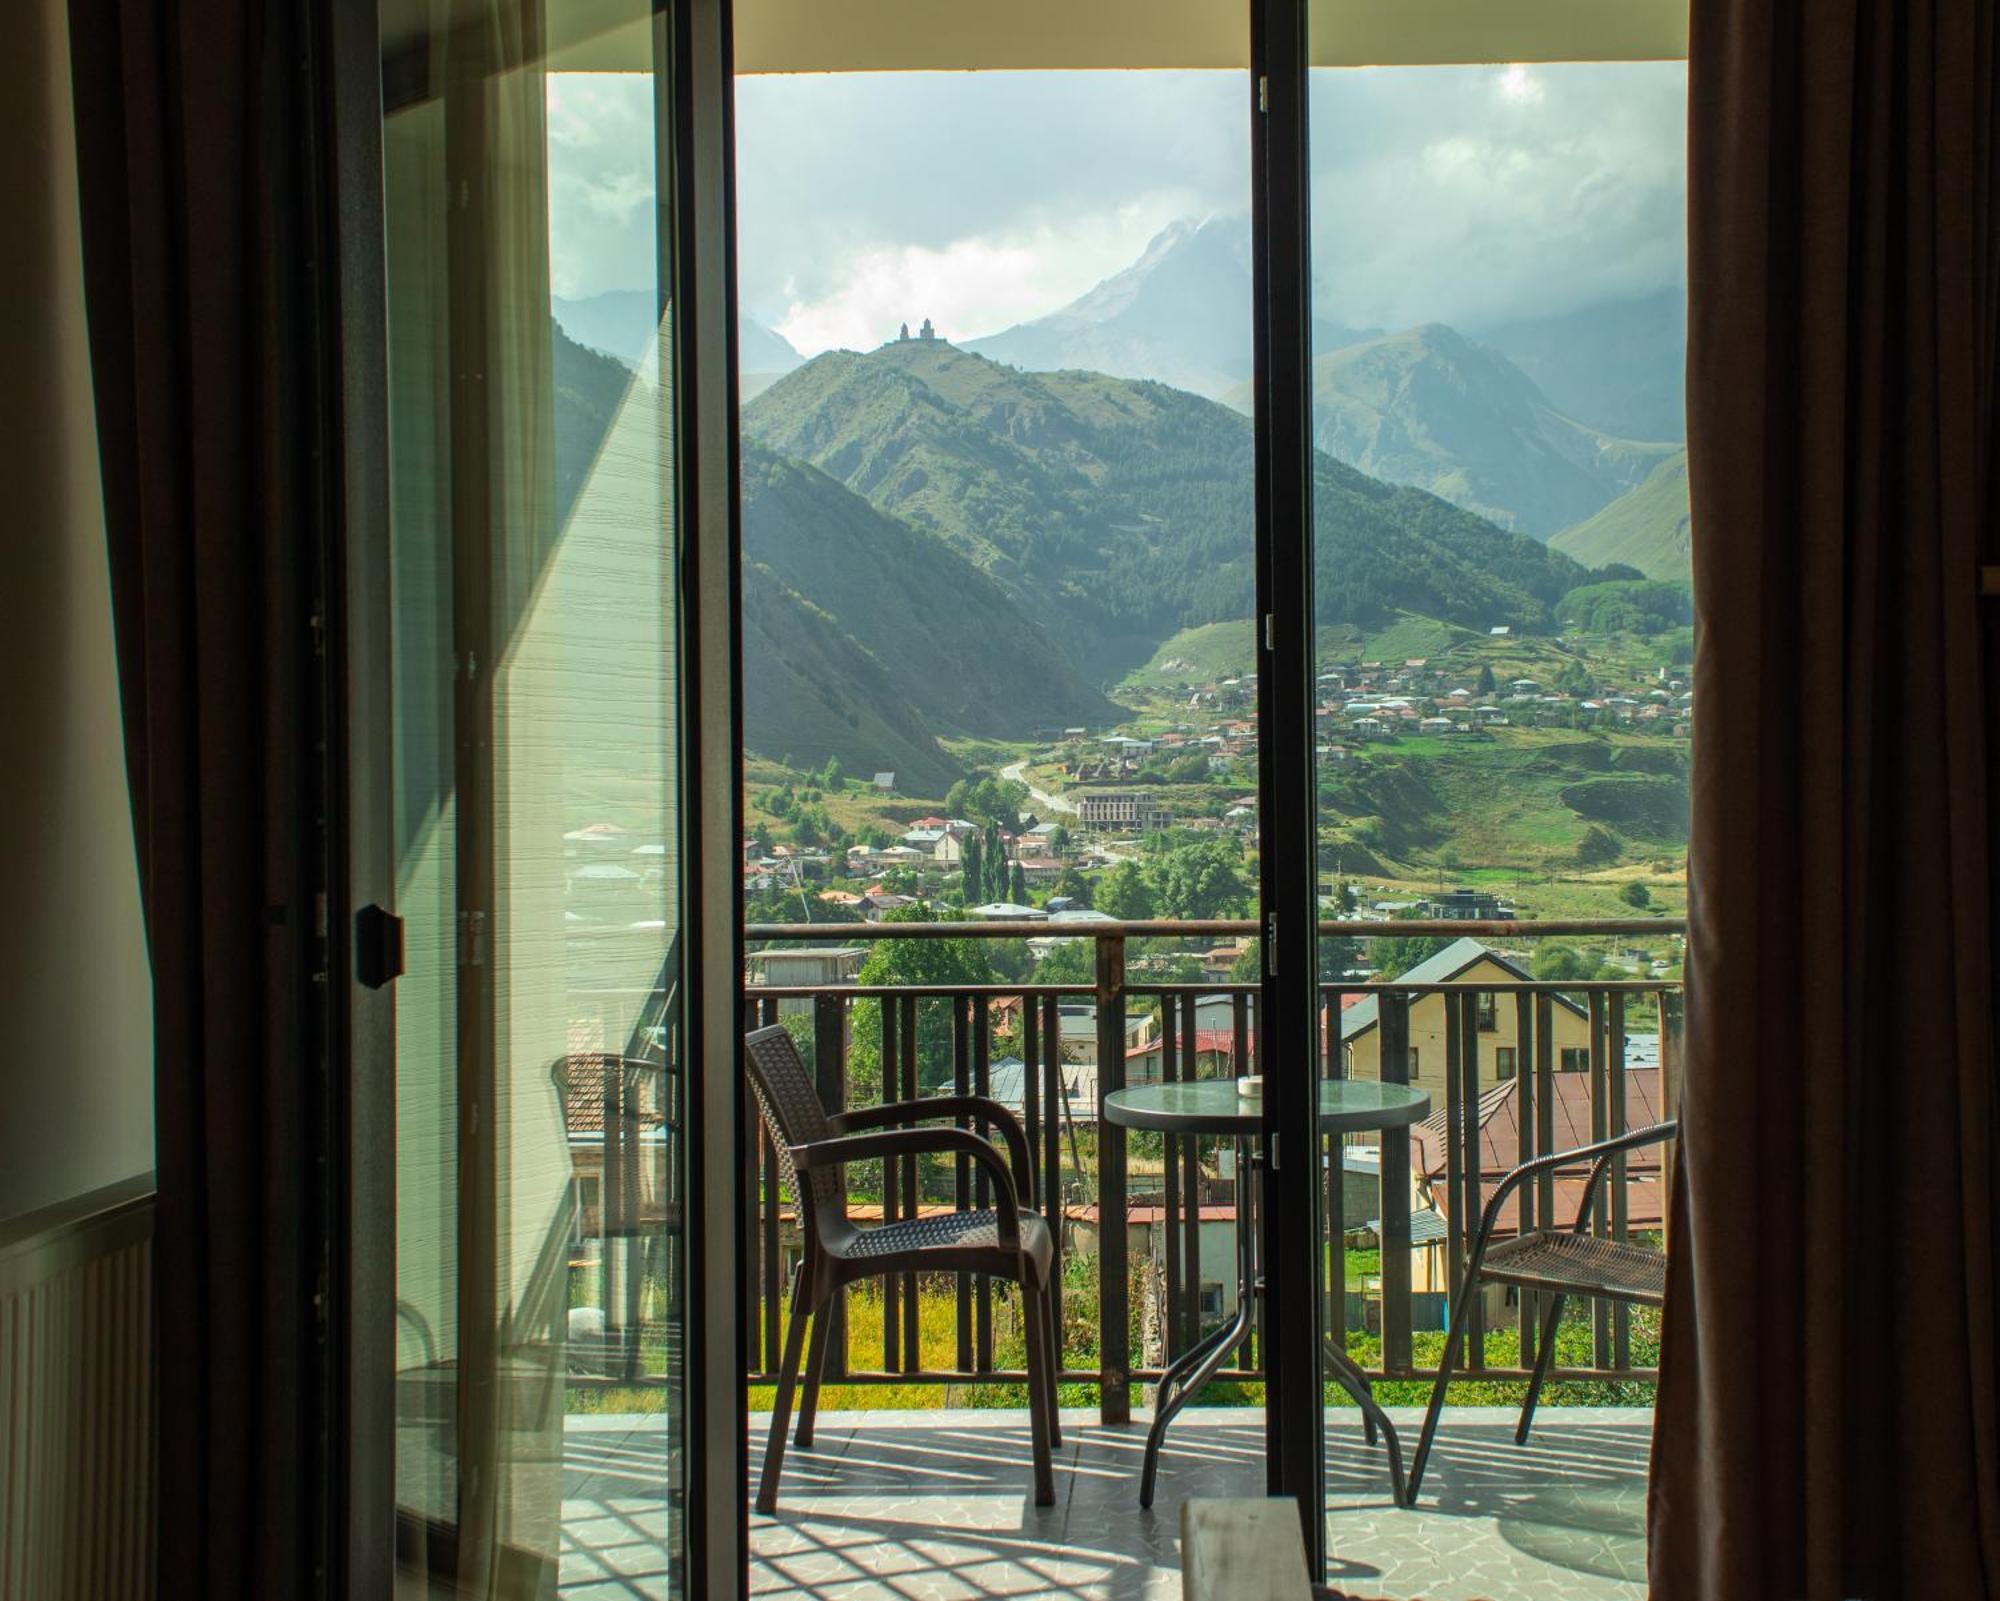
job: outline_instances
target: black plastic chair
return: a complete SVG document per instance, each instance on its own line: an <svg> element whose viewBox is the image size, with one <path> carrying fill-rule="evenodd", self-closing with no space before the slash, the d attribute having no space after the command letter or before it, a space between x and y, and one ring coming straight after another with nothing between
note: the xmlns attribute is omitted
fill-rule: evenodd
<svg viewBox="0 0 2000 1601"><path fill-rule="evenodd" d="M753 1031L744 1039L751 1085L778 1155L783 1177L799 1202L803 1253L794 1280L788 1327L756 1505L759 1513L776 1513L777 1489L807 1320L813 1325L795 1443L809 1450L834 1296L852 1281L898 1273L968 1273L1012 1280L1021 1286L1026 1334L1036 1505L1054 1504L1051 1449L1061 1443L1057 1414L1058 1334L1050 1289L1055 1257L1053 1236L1043 1218L1020 1205L1020 1196L1035 1194L1029 1146L1021 1124L1003 1104L983 1096L938 1096L828 1116L790 1033L778 1024ZM922 1154L966 1155L990 1179L997 1205L859 1228L848 1218L837 1173L847 1163ZM941 1118L964 1118L997 1128L1008 1150L1006 1163L990 1139L959 1127L893 1127Z"/></svg>
<svg viewBox="0 0 2000 1601"><path fill-rule="evenodd" d="M1664 1142L1677 1136L1678 1123L1670 1120L1593 1144L1532 1159L1509 1172L1487 1202L1466 1263L1464 1278L1452 1307L1446 1345L1408 1477L1404 1504L1414 1506L1452 1373L1462 1351L1465 1327L1474 1298L1484 1283L1503 1283L1548 1294L1536 1359L1516 1434L1516 1444L1525 1444L1553 1354L1562 1307L1567 1296L1580 1295L1622 1303L1660 1306L1665 1295L1666 1254L1649 1246L1597 1236L1589 1232L1598 1190L1614 1159L1633 1150ZM1535 1229L1493 1245L1492 1238L1505 1199L1529 1177L1592 1161L1576 1221L1570 1230Z"/></svg>

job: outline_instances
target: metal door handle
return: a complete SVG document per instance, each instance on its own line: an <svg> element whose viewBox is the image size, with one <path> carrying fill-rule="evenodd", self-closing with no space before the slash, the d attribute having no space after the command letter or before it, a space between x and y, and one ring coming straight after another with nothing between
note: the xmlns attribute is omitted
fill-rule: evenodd
<svg viewBox="0 0 2000 1601"><path fill-rule="evenodd" d="M359 983L378 990L401 976L405 969L404 921L375 903L360 908L355 917L355 971Z"/></svg>

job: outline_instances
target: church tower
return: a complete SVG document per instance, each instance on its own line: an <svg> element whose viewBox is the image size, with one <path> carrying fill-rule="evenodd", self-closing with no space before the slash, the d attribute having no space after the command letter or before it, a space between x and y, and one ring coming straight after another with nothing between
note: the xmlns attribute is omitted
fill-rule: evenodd
<svg viewBox="0 0 2000 1601"><path fill-rule="evenodd" d="M924 341L930 341L936 338L931 320L926 316L921 326L919 338Z"/></svg>

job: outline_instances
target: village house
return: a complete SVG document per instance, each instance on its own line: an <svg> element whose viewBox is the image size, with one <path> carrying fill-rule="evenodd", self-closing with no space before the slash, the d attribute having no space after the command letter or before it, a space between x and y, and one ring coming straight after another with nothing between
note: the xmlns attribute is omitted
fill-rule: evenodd
<svg viewBox="0 0 2000 1601"><path fill-rule="evenodd" d="M1442 920L1506 920L1516 917L1516 909L1512 903L1494 893L1468 887L1459 887L1433 898L1425 904L1425 916Z"/></svg>
<svg viewBox="0 0 2000 1601"><path fill-rule="evenodd" d="M1079 825L1095 832L1145 832L1170 826L1171 814L1148 792L1081 794L1077 799Z"/></svg>
<svg viewBox="0 0 2000 1601"><path fill-rule="evenodd" d="M880 922L887 914L915 903L915 898L887 891L878 886L871 887L863 898L861 909L863 917L869 922Z"/></svg>
<svg viewBox="0 0 2000 1601"><path fill-rule="evenodd" d="M868 952L860 946L836 947L814 946L749 952L745 957L747 986L784 989L800 989L853 983ZM776 1002L780 1016L812 1012L813 1001L806 997L784 997Z"/></svg>
<svg viewBox="0 0 2000 1601"><path fill-rule="evenodd" d="M1036 822L1026 830L1026 843L1034 856L1055 857L1061 854L1055 847L1056 837L1060 834L1066 837L1069 831L1060 822Z"/></svg>
<svg viewBox="0 0 2000 1601"><path fill-rule="evenodd" d="M1531 979L1527 969L1469 937L1457 941L1397 978L1415 984L1514 982ZM1423 1086L1440 1107L1445 1099L1446 996L1434 992L1413 997L1409 1006L1409 1082ZM1481 994L1478 1007L1478 1082L1482 1088L1514 1078L1521 1068L1517 1007L1512 996ZM1379 995L1368 994L1342 1013L1341 1034L1347 1076L1358 1078L1381 1078ZM1590 1029L1587 1011L1565 996L1557 995L1552 1008L1556 1073L1587 1073Z"/></svg>

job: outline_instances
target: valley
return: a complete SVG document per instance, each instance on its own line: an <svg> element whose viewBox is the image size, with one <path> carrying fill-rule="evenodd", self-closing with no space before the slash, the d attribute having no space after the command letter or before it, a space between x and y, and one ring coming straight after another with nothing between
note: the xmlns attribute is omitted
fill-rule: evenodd
<svg viewBox="0 0 2000 1601"><path fill-rule="evenodd" d="M1254 438L1247 405L1248 259L1231 224L1169 228L1134 265L1060 313L961 346L928 333L803 359L777 334L745 318L742 474L745 893L752 921L880 917L908 900L1120 915L1248 915L1259 853L1252 550ZM1671 390L1643 373L1621 391L1616 361L1654 362L1678 337L1669 305L1466 335L1439 323L1394 332L1316 324L1313 496L1321 890L1326 911L1389 923L1450 904L1508 908L1525 917L1677 916L1683 909L1690 650L1685 462ZM630 385L649 384L650 301L620 294L555 306L557 495L569 504ZM1678 959L1664 939L1614 959L1647 970ZM1245 326L1216 312L1240 294Z"/></svg>

